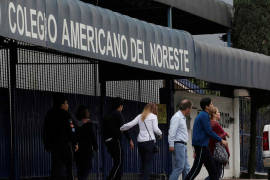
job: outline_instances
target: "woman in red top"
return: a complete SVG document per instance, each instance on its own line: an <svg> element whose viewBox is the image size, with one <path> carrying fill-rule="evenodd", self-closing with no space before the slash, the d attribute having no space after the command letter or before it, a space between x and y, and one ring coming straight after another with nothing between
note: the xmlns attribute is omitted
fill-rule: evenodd
<svg viewBox="0 0 270 180"><path fill-rule="evenodd" d="M228 133L224 131L222 127L220 125L218 121L220 120L220 113L217 107L213 107L210 111L210 112L211 126L214 132L220 137L225 140L226 140L226 137L230 137ZM216 143L218 142L210 137L209 145L210 151L212 155L213 155ZM223 164L219 163L220 162L215 161L216 167L220 177L222 172L222 168ZM230 156L230 154L228 146L226 146L226 150L229 156ZM209 180L209 177L205 179L208 180Z"/></svg>

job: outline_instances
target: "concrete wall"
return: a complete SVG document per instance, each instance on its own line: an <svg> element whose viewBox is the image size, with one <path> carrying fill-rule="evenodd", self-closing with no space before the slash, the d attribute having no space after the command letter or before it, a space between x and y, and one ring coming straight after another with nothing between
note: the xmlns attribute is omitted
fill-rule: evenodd
<svg viewBox="0 0 270 180"><path fill-rule="evenodd" d="M240 159L239 161L240 154L239 147L240 149L239 140L239 115L236 113L240 111L235 112L234 108L239 108L239 104L237 107L237 98L235 102L232 98L219 97L215 96L207 96L212 99L215 106L219 108L219 110L223 115L220 122L222 125L225 131L229 133L231 137L228 140L231 155L229 165L225 167L225 171L224 178L235 177L239 177L240 165ZM192 135L192 131L194 120L200 110L200 102L201 98L206 97L203 95L193 94L181 91L177 91L175 94L175 109L177 110L176 106L179 102L181 98L187 98L191 100L193 104L193 107L190 120L187 120L189 134L188 153L190 166L192 167L193 161ZM208 176L208 174L204 165L202 169L196 179L203 179ZM238 142L237 147L235 144ZM236 118L233 116L237 116ZM238 126L238 128L234 126Z"/></svg>

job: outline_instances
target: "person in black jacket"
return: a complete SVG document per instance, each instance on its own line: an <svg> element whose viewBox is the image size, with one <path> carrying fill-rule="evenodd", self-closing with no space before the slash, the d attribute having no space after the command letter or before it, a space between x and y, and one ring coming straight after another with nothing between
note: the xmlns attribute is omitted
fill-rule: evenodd
<svg viewBox="0 0 270 180"><path fill-rule="evenodd" d="M113 110L109 115L105 116L103 124L104 128L103 130L104 132L104 138L107 149L113 160L113 166L107 179L110 180L120 180L122 176L123 158L124 158L123 154L123 150L121 141L122 135L120 128L125 122L124 118L121 112L122 112L123 108L123 101L121 98L118 98L114 99L114 105ZM124 134L128 140L132 150L134 147L134 145L132 140L128 132L124 132Z"/></svg>
<svg viewBox="0 0 270 180"><path fill-rule="evenodd" d="M51 152L51 164L52 162L51 171L51 175L53 180L72 180L73 178L72 168L73 158L73 153L75 149L76 145L76 139L75 130L72 118L68 111L69 108L67 98L58 94L54 96L54 104L52 109L48 111L45 118L44 129L44 141L45 149L49 152Z"/></svg>
<svg viewBox="0 0 270 180"><path fill-rule="evenodd" d="M89 176L90 171L92 167L92 161L93 153L98 151L98 146L95 133L94 133L93 129L93 125L91 122L90 117L90 113L87 107L86 107L82 105L78 108L76 115L78 121L77 126L78 126L76 132L77 132L78 144L78 150L75 155L78 175L78 180L87 180Z"/></svg>

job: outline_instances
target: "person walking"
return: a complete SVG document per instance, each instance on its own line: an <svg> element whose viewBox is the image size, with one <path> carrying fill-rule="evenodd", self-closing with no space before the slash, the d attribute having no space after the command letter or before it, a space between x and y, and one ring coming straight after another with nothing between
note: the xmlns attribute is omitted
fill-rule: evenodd
<svg viewBox="0 0 270 180"><path fill-rule="evenodd" d="M120 128L125 122L124 118L122 114L123 108L123 103L124 105L123 99L119 98L115 98L113 102L113 110L109 115L105 116L104 121L103 127L105 144L107 148L108 152L111 156L113 160L113 166L111 170L107 179L110 180L120 180L122 176L122 170L124 159L124 154L122 145L121 141L122 137L122 133L120 130ZM131 149L135 148L134 147L134 144L128 132L123 133L128 140L130 144Z"/></svg>
<svg viewBox="0 0 270 180"><path fill-rule="evenodd" d="M186 116L190 115L192 105L191 101L187 100L188 99L183 99L180 103L179 107L179 111L177 111L171 119L170 124L169 134L168 137L169 147L169 151L172 152L172 165L173 169L171 174L169 180L178 180L178 179L181 173L184 180L185 178L188 173L190 169L190 168L188 161L187 148L188 137L188 133L186 121Z"/></svg>
<svg viewBox="0 0 270 180"><path fill-rule="evenodd" d="M228 133L223 130L223 129L220 125L218 121L220 120L220 113L217 107L214 107L210 109L210 113L211 122L211 126L214 132L220 137L225 140L226 140L226 137L230 137ZM223 167L224 169L224 164L221 163L215 160L214 159L214 163L217 170L217 174L218 178L221 178L222 172ZM209 144L209 148L212 156L213 156L215 147L216 147L216 143L218 143L215 139L211 138L210 139ZM226 150L227 154L228 152L228 156L229 158L230 154L228 146L225 146ZM207 177L206 180L210 180L210 177Z"/></svg>
<svg viewBox="0 0 270 180"><path fill-rule="evenodd" d="M204 164L208 172L210 180L218 180L218 177L216 168L211 154L208 146L209 144L209 138L211 137L226 146L228 142L224 140L219 137L212 129L210 123L209 113L211 108L213 108L213 104L211 99L209 98L204 98L200 101L200 105L202 109L202 110L198 115L195 120L193 127L192 144L195 150L195 159L192 167L190 171L186 177L185 180L192 180L196 178L196 177L199 173L201 169L203 164Z"/></svg>
<svg viewBox="0 0 270 180"><path fill-rule="evenodd" d="M158 110L156 104L147 104L144 108L143 112L136 117L135 119L128 123L123 125L120 129L122 131L126 131L135 126L135 125L139 125L139 130L140 128L139 134L137 138L138 144L138 150L141 157L142 167L142 179L144 180L148 180L152 169L153 160L156 147L155 144L156 140L155 135L156 134L161 138L162 134L161 130L158 127L158 123L157 114Z"/></svg>
<svg viewBox="0 0 270 180"><path fill-rule="evenodd" d="M77 151L76 140L75 129L73 121L69 112L68 111L69 107L67 98L62 95L58 94L54 96L54 104L52 109L48 111L45 118L44 129L44 143L46 151L51 152L51 163L52 161L51 170L51 175L53 180L73 180L73 173L72 169L73 165L73 155L76 148Z"/></svg>
<svg viewBox="0 0 270 180"><path fill-rule="evenodd" d="M93 125L90 119L90 113L87 107L80 105L77 111L76 116L78 121L77 124L77 128L76 132L78 141L78 150L75 154L76 163L77 167L77 172L78 180L88 180L89 178L90 171L92 167L92 159L94 152L98 152L98 146L95 133L94 133L93 129Z"/></svg>

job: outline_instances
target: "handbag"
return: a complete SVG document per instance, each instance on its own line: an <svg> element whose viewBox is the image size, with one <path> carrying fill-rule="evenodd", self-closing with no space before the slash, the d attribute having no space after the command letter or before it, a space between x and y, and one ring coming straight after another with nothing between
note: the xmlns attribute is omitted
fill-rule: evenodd
<svg viewBox="0 0 270 180"><path fill-rule="evenodd" d="M223 164L227 164L229 160L229 157L225 147L220 143L219 142L215 144L215 147L213 156L214 160Z"/></svg>
<svg viewBox="0 0 270 180"><path fill-rule="evenodd" d="M159 151L159 147L155 144L154 143L153 152L154 153L158 153ZM145 121L143 121L147 131L149 135L149 139L152 140L153 140L150 134L146 124Z"/></svg>

